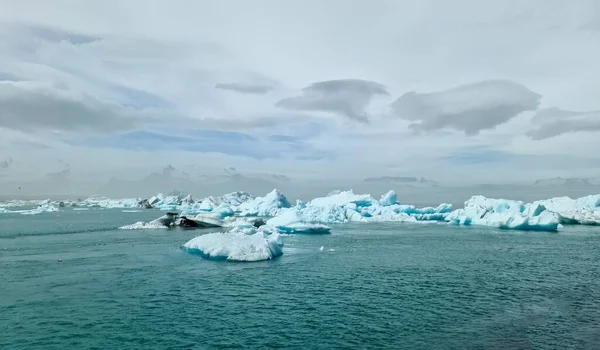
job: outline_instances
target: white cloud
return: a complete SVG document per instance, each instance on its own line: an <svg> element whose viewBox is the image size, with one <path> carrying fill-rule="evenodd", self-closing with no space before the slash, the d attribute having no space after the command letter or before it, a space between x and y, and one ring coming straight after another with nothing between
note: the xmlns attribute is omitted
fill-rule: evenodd
<svg viewBox="0 0 600 350"><path fill-rule="evenodd" d="M428 131L449 128L462 131L467 135L472 135L486 129L492 129L499 125L503 124L523 112L536 110L540 102L540 95L517 83L501 80L490 80L460 86L438 92L421 94L414 92L406 93L393 102L391 106L393 112L397 117L411 121L417 121L410 126L417 131Z"/></svg>
<svg viewBox="0 0 600 350"><path fill-rule="evenodd" d="M595 119L590 113L540 122L541 117L529 118L535 108L554 106L575 111L600 110L596 96L600 86L598 4L595 0L565 1L534 0L526 2L461 0L453 2L437 1L355 1L350 8L344 0L238 1L113 1L89 2L21 0L0 2L0 21L12 22L0 29L0 99L8 107L0 111L0 159L15 158L8 175L57 172L56 159L68 158L73 178L93 169L103 176L156 170L157 157L175 158L209 167L232 167L307 177L316 174L328 179L343 176L425 176L441 181L507 181L507 174L535 174L536 169L522 169L524 156L533 156L549 171L562 172L561 162L570 151L587 160L600 145ZM120 149L94 149L60 143L71 133L113 133L157 127L161 133L185 129L211 129L235 131L267 140L271 135L293 136L301 132L308 149L338 156L327 161L298 160L291 156L276 160L258 160L246 157L188 152L137 152ZM503 162L466 165L443 161L469 149L486 149L474 157L495 156ZM588 170L578 166L578 172L596 171L590 160ZM416 124L421 135L413 135L409 125ZM510 82L478 86L473 82Z"/></svg>

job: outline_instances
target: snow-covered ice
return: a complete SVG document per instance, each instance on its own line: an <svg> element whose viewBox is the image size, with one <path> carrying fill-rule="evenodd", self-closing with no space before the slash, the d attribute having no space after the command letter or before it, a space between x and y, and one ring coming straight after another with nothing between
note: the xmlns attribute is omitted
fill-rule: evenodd
<svg viewBox="0 0 600 350"><path fill-rule="evenodd" d="M231 232L226 232L212 233L196 237L185 243L183 247L189 252L198 254L207 259L247 262L266 260L272 259L282 255L283 242L277 232L269 235L260 231L249 235L243 233Z"/></svg>
<svg viewBox="0 0 600 350"><path fill-rule="evenodd" d="M569 198L571 197L559 197L533 202L543 205L549 210L557 214L559 219L562 224L600 225L600 195L592 195L574 199Z"/></svg>
<svg viewBox="0 0 600 350"><path fill-rule="evenodd" d="M238 212L240 216L266 216L271 217L275 216L284 208L290 208L291 205L288 199L279 190L275 189L263 197L257 197L251 200L242 203L238 206L236 211Z"/></svg>
<svg viewBox="0 0 600 350"><path fill-rule="evenodd" d="M369 222L414 222L423 220L432 221L444 219L451 209L451 204L442 204L435 208L430 207L424 208L417 208L411 205L404 205L398 204L397 196L394 191L390 191L382 197L383 204L378 200L367 194L356 194L351 190L347 191L336 191L325 197L316 198L305 204L296 206L302 211L303 216L311 221L326 223Z"/></svg>
<svg viewBox="0 0 600 350"><path fill-rule="evenodd" d="M488 198L478 195L472 197L465 202L464 208L455 210L448 215L446 219L450 224L461 225L476 225L494 227L505 229L510 229L534 231L556 231L560 223L558 216L539 203L529 203L525 204L520 201L501 199Z"/></svg>
<svg viewBox="0 0 600 350"><path fill-rule="evenodd" d="M303 213L302 209L295 208L291 208L282 212L277 216L270 219L265 223L268 225L274 227L284 233L329 233L332 228L320 222L315 221L311 218L307 218Z"/></svg>
<svg viewBox="0 0 600 350"><path fill-rule="evenodd" d="M162 228L166 228L174 224L177 217L176 215L169 215L168 213L164 215L147 223L142 221L139 221L133 224L129 225L121 226L120 229L132 230L139 229L149 229Z"/></svg>
<svg viewBox="0 0 600 350"><path fill-rule="evenodd" d="M150 229L163 229L167 228L166 226L160 223L152 221L150 222L137 221L136 223L119 227L119 229L125 230L129 230Z"/></svg>
<svg viewBox="0 0 600 350"><path fill-rule="evenodd" d="M265 217L269 225L282 233L313 232L327 231L329 224L355 222L367 223L374 222L406 222L417 223L446 222L457 225L481 225L507 229L553 231L560 229L561 225L575 224L600 225L600 194L578 198L560 197L541 200L529 203L505 199L498 199L475 196L466 201L464 207L453 211L451 205L443 203L435 207L418 208L412 205L403 204L397 193L391 190L377 199L369 194L356 194L352 190L342 191L335 191L324 197L318 197L306 202L298 200L293 206L286 196L275 188L263 197L254 197L246 192L240 191L228 193L222 196L212 196L196 199L189 194L177 193L166 195L160 193L146 199L134 198L113 199L95 196L81 200L60 202L47 200L16 200L0 203L0 213L31 215L62 210L92 208L112 209L119 208L129 212L154 209L175 211L190 218L203 213L212 215L230 223L240 218L249 217ZM247 222L234 227L239 231L257 232L253 225ZM138 228L142 224L136 223Z"/></svg>

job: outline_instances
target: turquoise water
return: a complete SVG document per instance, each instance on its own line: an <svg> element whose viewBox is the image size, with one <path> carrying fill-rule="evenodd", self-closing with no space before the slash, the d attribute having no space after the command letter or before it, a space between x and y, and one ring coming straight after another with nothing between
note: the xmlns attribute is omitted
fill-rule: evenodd
<svg viewBox="0 0 600 350"><path fill-rule="evenodd" d="M180 249L181 245L204 230L117 230L119 226L160 216L159 212L124 213L120 210L67 211L32 216L0 214L0 349L172 349L269 348L311 349L353 348L470 349L597 349L600 342L600 227L572 227L558 233L523 233L473 227L467 228L420 224L336 225L330 235L285 237L285 255L275 260L255 263L210 262Z"/></svg>

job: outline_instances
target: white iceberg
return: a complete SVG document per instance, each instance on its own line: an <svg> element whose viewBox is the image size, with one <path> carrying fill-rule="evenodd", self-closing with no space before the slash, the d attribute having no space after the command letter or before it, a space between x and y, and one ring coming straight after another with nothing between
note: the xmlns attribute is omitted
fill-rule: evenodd
<svg viewBox="0 0 600 350"><path fill-rule="evenodd" d="M90 197L80 202L76 202L77 206L86 207L92 207L108 209L129 209L138 208L139 206L140 199L134 198L111 199L106 197Z"/></svg>
<svg viewBox="0 0 600 350"><path fill-rule="evenodd" d="M261 216L274 217L284 208L290 208L291 205L288 199L279 190L275 189L263 197L257 197L251 200L242 203L236 208L240 216Z"/></svg>
<svg viewBox="0 0 600 350"><path fill-rule="evenodd" d="M38 207L31 209L25 209L21 210L7 211L7 213L12 213L24 215L36 215L44 213L55 212L56 212L60 211L59 206L55 204L48 201L42 204L41 203Z"/></svg>
<svg viewBox="0 0 600 350"><path fill-rule="evenodd" d="M559 219L562 224L600 225L600 195L596 194L575 199L568 197L559 197L533 202L544 206L548 210L557 214Z"/></svg>
<svg viewBox="0 0 600 350"><path fill-rule="evenodd" d="M380 204L383 206L390 206L398 203L397 195L395 191L391 190L390 191L382 196L380 200Z"/></svg>
<svg viewBox="0 0 600 350"><path fill-rule="evenodd" d="M250 235L234 232L218 233L212 233L196 237L184 244L183 248L192 253L198 254L206 259L245 262L249 262L273 259L283 254L283 242L280 236L276 233L268 235L263 232L258 232Z"/></svg>
<svg viewBox="0 0 600 350"><path fill-rule="evenodd" d="M362 222L398 222L437 221L444 220L447 215L451 210L451 204L442 204L435 208L430 207L424 208L419 208L409 205L403 205L397 204L397 196L394 191L390 191L382 197L385 205L368 194L356 194L351 190L347 191L335 191L326 197L315 198L306 204L298 205L297 208L301 210L304 217L309 219L310 222L333 223Z"/></svg>
<svg viewBox="0 0 600 350"><path fill-rule="evenodd" d="M315 221L311 218L306 218L301 209L295 208L291 208L268 220L265 224L276 228L283 233L329 233L332 228L320 222Z"/></svg>
<svg viewBox="0 0 600 350"><path fill-rule="evenodd" d="M494 227L505 229L509 229L533 231L556 231L560 224L558 216L554 213L548 210L542 205L538 203L529 203L525 204L520 201L501 199L488 198L478 195L472 197L465 202L464 208L455 210L448 215L446 219L450 224L461 225L474 225Z"/></svg>
<svg viewBox="0 0 600 350"><path fill-rule="evenodd" d="M222 203L229 205L231 207L237 207L241 205L242 203L250 201L254 199L255 198L248 193L243 191L237 191L235 192L227 193L220 198Z"/></svg>
<svg viewBox="0 0 600 350"><path fill-rule="evenodd" d="M153 221L149 222L138 221L136 223L119 227L119 229L126 230L130 230L149 229L163 229L167 227L161 223Z"/></svg>
<svg viewBox="0 0 600 350"><path fill-rule="evenodd" d="M175 224L177 217L177 213L168 213L160 217L147 223L140 221L130 225L121 226L120 229L134 230L135 229L146 229L165 228L169 227Z"/></svg>

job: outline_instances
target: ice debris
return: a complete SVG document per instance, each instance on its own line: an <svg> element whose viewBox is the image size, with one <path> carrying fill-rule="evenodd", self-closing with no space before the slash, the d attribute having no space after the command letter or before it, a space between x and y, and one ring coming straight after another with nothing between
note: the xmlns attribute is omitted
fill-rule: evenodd
<svg viewBox="0 0 600 350"><path fill-rule="evenodd" d="M246 202L241 203L237 209L240 216L267 216L271 217L275 216L284 208L290 208L291 205L288 199L279 190L275 189L263 197L258 197Z"/></svg>
<svg viewBox="0 0 600 350"><path fill-rule="evenodd" d="M261 231L253 234L247 234L235 232L223 232L206 234L192 239L184 244L183 248L189 252L198 254L206 259L248 262L274 259L283 254L283 242L279 234L275 233L269 235Z"/></svg>
<svg viewBox="0 0 600 350"><path fill-rule="evenodd" d="M313 233L317 234L322 233L328 233L331 231L331 227L316 221L312 218L307 218L303 213L302 209L295 208L291 208L282 212L277 216L270 219L265 223L268 225L276 228L283 233Z"/></svg>
<svg viewBox="0 0 600 350"><path fill-rule="evenodd" d="M563 224L600 225L600 194L598 195L592 195L574 199L569 198L571 197L559 197L533 202L544 206L550 211L557 214L559 221Z"/></svg>
<svg viewBox="0 0 600 350"><path fill-rule="evenodd" d="M311 221L326 223L369 222L388 222L392 221L401 222L414 222L423 220L430 221L437 221L444 220L446 216L451 210L451 204L442 204L435 208L430 207L422 208L417 208L411 205L403 205L397 204L397 197L394 191L389 192L383 197L385 205L368 194L356 194L351 190L347 191L336 191L325 197L316 198L301 207L298 206L305 218L311 218Z"/></svg>
<svg viewBox="0 0 600 350"><path fill-rule="evenodd" d="M560 223L557 214L547 210L545 206L539 203L531 203L525 204L520 201L488 198L479 195L472 197L465 202L464 208L455 210L448 215L446 219L450 224L461 225L476 225L494 227L505 229L510 229L534 231L556 231Z"/></svg>

